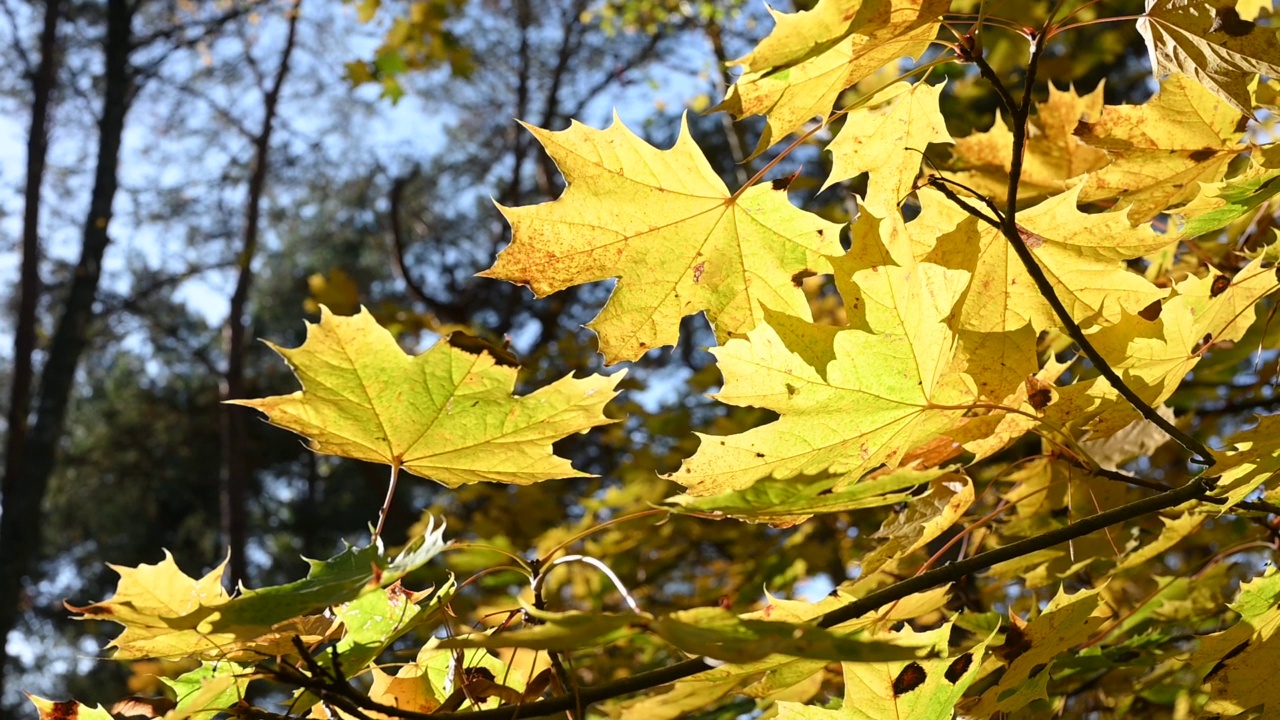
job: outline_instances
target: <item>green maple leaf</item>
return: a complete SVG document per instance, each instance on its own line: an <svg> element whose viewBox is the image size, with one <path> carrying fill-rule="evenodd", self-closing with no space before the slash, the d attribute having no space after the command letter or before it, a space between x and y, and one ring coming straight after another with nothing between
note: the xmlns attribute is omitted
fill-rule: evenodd
<svg viewBox="0 0 1280 720"><path fill-rule="evenodd" d="M159 678L173 692L177 700L176 712L165 715L166 720L206 713L211 714L228 709L245 697L246 688L255 675L249 668L230 661L222 660L215 662L205 661L198 667L176 678Z"/></svg>
<svg viewBox="0 0 1280 720"><path fill-rule="evenodd" d="M512 242L482 275L528 286L540 297L582 283L619 278L613 296L589 326L599 335L601 351L609 364L638 358L653 348L676 344L681 318L703 311L721 342L749 331L762 319L764 305L809 318L808 303L796 277L830 272L824 255L839 254L839 227L791 205L785 192L764 183L732 195L683 127L674 148L661 151L638 138L615 118L614 124L602 132L576 123L560 133L529 127L564 174L568 187L559 200L530 207L501 208L512 227Z"/></svg>
<svg viewBox="0 0 1280 720"><path fill-rule="evenodd" d="M587 476L550 451L553 441L614 421L603 416L602 409L616 394L615 387L626 373L577 379L568 376L523 397L512 397L517 369L500 365L488 353L472 354L442 341L418 357L406 355L390 334L365 310L352 317L336 316L323 309L319 324L308 324L307 339L299 348L286 349L267 343L292 366L305 389L288 395L230 402L262 410L271 423L307 437L316 452L387 464L452 487L480 481L528 484L549 479Z"/></svg>
<svg viewBox="0 0 1280 720"><path fill-rule="evenodd" d="M817 116L826 117L841 91L901 57L920 57L938 32L941 16L951 4L946 0L820 0L812 10L786 14L770 10L777 26L751 53L735 61L745 72L732 87L721 107L737 116L766 115L768 122L756 148L755 155Z"/></svg>
<svg viewBox="0 0 1280 720"><path fill-rule="evenodd" d="M1280 192L1280 146L1271 145L1251 157L1250 167L1240 174L1222 182L1201 185L1199 195L1176 212L1186 220L1180 232L1185 237L1191 238L1215 231L1256 210Z"/></svg>
<svg viewBox="0 0 1280 720"><path fill-rule="evenodd" d="M1241 17L1237 9L1237 0L1148 0L1146 13L1138 21L1137 26L1147 45L1156 77L1175 72L1191 76L1242 112L1252 114L1252 99L1248 84L1259 74L1275 77L1280 74L1280 41L1275 28L1262 26Z"/></svg>
<svg viewBox="0 0 1280 720"><path fill-rule="evenodd" d="M746 489L707 496L679 495L668 501L676 512L695 514L718 514L754 522L765 522L778 526L794 525L813 515L885 506L910 501L913 496L909 489L928 483L947 473L949 469L918 470L907 466L870 478L851 476L820 477L815 479L792 478L783 480L768 478L757 481Z"/></svg>

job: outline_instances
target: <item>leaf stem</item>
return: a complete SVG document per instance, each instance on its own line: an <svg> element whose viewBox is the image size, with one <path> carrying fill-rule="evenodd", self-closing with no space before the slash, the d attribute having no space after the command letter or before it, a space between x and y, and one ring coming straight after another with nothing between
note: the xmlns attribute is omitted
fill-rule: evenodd
<svg viewBox="0 0 1280 720"><path fill-rule="evenodd" d="M384 526L397 485L400 466L399 460L391 464L391 471L388 489L383 505L380 511L377 525L372 538L375 543L381 537Z"/></svg>

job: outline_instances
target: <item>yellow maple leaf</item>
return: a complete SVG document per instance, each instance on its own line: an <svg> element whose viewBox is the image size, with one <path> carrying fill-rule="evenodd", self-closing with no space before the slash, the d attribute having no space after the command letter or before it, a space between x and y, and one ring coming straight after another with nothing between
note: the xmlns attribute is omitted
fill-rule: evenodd
<svg viewBox="0 0 1280 720"><path fill-rule="evenodd" d="M263 411L271 423L307 437L316 452L392 465L452 487L482 481L527 484L549 479L586 476L551 452L551 443L568 435L613 422L602 415L603 408L616 394L615 388L625 373L576 379L570 375L523 397L511 396L518 370L498 364L488 353L472 354L441 341L420 356L408 356L366 309L351 317L336 316L322 308L320 323L307 325L307 339L302 346L290 350L267 343L291 365L305 389L288 395L232 402Z"/></svg>
<svg viewBox="0 0 1280 720"><path fill-rule="evenodd" d="M933 86L923 82L912 84L900 82L878 93L864 105L848 113L843 127L827 147L832 156L832 168L823 188L865 172L870 172L864 206L880 214L893 211L912 189L928 143L952 143L939 107L939 98L943 85Z"/></svg>
<svg viewBox="0 0 1280 720"><path fill-rule="evenodd" d="M732 195L682 125L679 139L671 150L659 150L636 136L616 119L613 125L602 132L576 123L560 133L529 127L561 169L569 186L556 201L528 207L501 208L512 227L513 241L483 275L529 286L540 297L574 285L614 278L619 281L609 302L589 325L600 337L600 349L608 363L637 359L652 348L676 344L681 317L704 311L721 342L751 330L762 318L762 304L808 318L808 304L798 278L830 271L824 256L840 253L839 226L804 212L789 203L786 192L763 183Z"/></svg>
<svg viewBox="0 0 1280 720"><path fill-rule="evenodd" d="M1032 200L1056 194L1066 190L1071 179L1104 167L1109 162L1105 152L1081 142L1074 132L1080 122L1097 121L1103 108L1103 83L1090 94L1078 95L1071 87L1059 91L1051 82L1047 100L1036 105L1036 113L1029 118L1029 130L1025 148L1022 174L1018 186L1019 200ZM953 150L955 171L950 177L990 197L1002 198L1006 196L1012 155L1012 133L998 113L991 129L957 139Z"/></svg>
<svg viewBox="0 0 1280 720"><path fill-rule="evenodd" d="M948 10L950 0L820 0L812 10L788 14L770 10L777 26L752 52L734 62L745 69L720 106L738 116L767 115L767 122L753 157L815 116L827 116L841 91L897 59L908 56L917 58L926 50L940 28L940 16Z"/></svg>
<svg viewBox="0 0 1280 720"><path fill-rule="evenodd" d="M1258 25L1238 12L1236 0L1148 0L1146 13L1137 21L1137 26L1147 45L1153 70L1157 77L1174 72L1189 75L1243 113L1252 114L1249 81L1259 75L1280 76L1280 42L1275 28ZM1246 15L1257 16L1258 2L1246 2Z"/></svg>
<svg viewBox="0 0 1280 720"><path fill-rule="evenodd" d="M1199 183L1213 183L1221 180L1231 159L1249 147L1238 143L1247 124L1241 112L1186 75L1171 75L1162 82L1158 95L1142 105L1106 106L1097 122L1081 123L1077 132L1085 143L1107 152L1111 160L1109 165L1089 174L1081 198L1084 203L1115 199L1128 206L1135 222L1147 221L1159 213L1187 202L1197 194Z"/></svg>
<svg viewBox="0 0 1280 720"><path fill-rule="evenodd" d="M1219 274L1202 277L1189 277L1176 284L1173 295L1159 306L1159 316L1149 320L1139 315L1126 316L1122 322L1099 330L1091 337L1092 343L1135 391L1153 406L1158 406L1171 396L1185 377L1197 365L1208 345L1239 340L1255 320L1254 305L1278 288L1274 268L1264 267L1262 260L1255 260L1239 271L1233 279Z"/></svg>
<svg viewBox="0 0 1280 720"><path fill-rule="evenodd" d="M1018 214L1019 224L1027 231L1026 240L1055 292L1076 321L1084 325L1113 324L1120 321L1124 312L1135 314L1167 293L1124 266L1123 259L1145 256L1175 240L1155 233L1148 225L1132 226L1126 212L1086 214L1077 209L1081 186L1077 186ZM934 233L949 226L954 229L934 235L937 243L925 260L972 273L974 278L957 307L956 329L985 333L1013 331L1029 323L1035 331L1059 327L1060 322L999 230L979 222L932 189L924 188L918 192L922 208L920 227Z"/></svg>
<svg viewBox="0 0 1280 720"><path fill-rule="evenodd" d="M40 720L115 720L115 716L102 706L98 705L91 707L74 700L62 701L52 701L35 695L27 694L28 699L37 707Z"/></svg>
<svg viewBox="0 0 1280 720"><path fill-rule="evenodd" d="M836 473L857 475L884 463L894 467L907 452L952 426L963 414L962 404L973 400L972 382L963 374L951 372L957 340L943 320L968 278L966 273L923 263L917 267L884 266L862 272L889 276L889 282L871 289L885 308L894 307L900 313L896 332L869 332L859 329L838 330L773 313L744 340L736 339L713 351L724 376L724 389L714 397L727 404L767 408L780 414L779 420L740 434L720 437L700 434L701 446L670 478L688 487L690 495L706 495L746 488L764 477L788 478L799 474Z"/></svg>
<svg viewBox="0 0 1280 720"><path fill-rule="evenodd" d="M106 620L123 625L124 630L107 645L115 650L113 659L209 657L219 659L286 652L291 648L291 637L300 635L319 637L332 622L319 616L291 618L273 627L253 628L239 626L221 631L212 631L209 626L210 617L232 600L222 586L225 561L201 578L187 577L167 551L161 563L133 567L109 565L120 577L115 594L108 600L81 607L67 605L68 609L82 615L82 619Z"/></svg>

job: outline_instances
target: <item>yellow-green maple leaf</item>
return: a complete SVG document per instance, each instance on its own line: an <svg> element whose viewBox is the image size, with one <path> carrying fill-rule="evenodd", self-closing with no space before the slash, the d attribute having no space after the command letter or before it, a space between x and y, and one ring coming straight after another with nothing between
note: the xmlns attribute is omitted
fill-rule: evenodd
<svg viewBox="0 0 1280 720"><path fill-rule="evenodd" d="M1249 168L1227 180L1217 183L1201 184L1199 194L1191 201L1178 210L1185 222L1181 230L1183 237L1193 238L1225 227L1236 220L1257 210L1280 192L1280 145L1273 144L1251 154Z"/></svg>
<svg viewBox="0 0 1280 720"><path fill-rule="evenodd" d="M1250 81L1260 74L1274 77L1280 75L1280 41L1275 28L1258 25L1237 13L1237 0L1148 0L1146 13L1136 23L1147 44L1153 70L1157 77L1174 72L1191 76L1242 112L1252 114ZM1256 18L1256 3L1245 3L1251 11Z"/></svg>
<svg viewBox="0 0 1280 720"><path fill-rule="evenodd" d="M795 277L800 273L829 273L824 255L839 254L839 226L802 211L790 203L785 192L763 183L732 195L683 127L672 149L659 151L616 122L603 132L576 123L560 133L529 127L564 174L568 187L559 200L534 206L502 209L512 227L513 241L483 275L529 286L539 297L576 285L617 277L618 283L608 303L589 325L600 337L600 348L608 363L637 359L650 349L676 343L682 317L704 311L721 342L748 331L762 319L762 305L810 318L807 300Z"/></svg>
<svg viewBox="0 0 1280 720"><path fill-rule="evenodd" d="M1146 221L1163 211L1181 205L1196 196L1200 183L1213 183L1221 180L1231 159L1249 148L1238 143L1245 127L1245 118L1239 110L1221 99L1187 76L1174 74L1164 80L1157 95L1142 105L1106 106L1096 123L1081 123L1078 132L1084 143L1106 151L1112 160L1109 165L1089 174L1081 198L1084 203L1115 199L1128 206L1135 222Z"/></svg>
<svg viewBox="0 0 1280 720"><path fill-rule="evenodd" d="M307 340L297 349L270 346L290 364L305 389L288 395L233 402L263 411L271 423L307 437L316 452L393 465L452 487L482 481L527 484L549 479L585 476L551 451L553 441L612 422L601 413L625 373L579 379L568 376L523 397L512 397L517 369L500 365L488 353L472 354L441 341L420 356L407 355L366 309L355 316L343 317L322 310L320 323L307 325Z"/></svg>
<svg viewBox="0 0 1280 720"><path fill-rule="evenodd" d="M1003 646L1005 657L1010 658L1008 667L995 685L987 689L974 706L965 708L965 716L990 717L1000 712L1013 713L1036 699L1045 697L1052 664L1073 647L1087 640L1105 620L1108 613L1100 604L1097 589L1083 590L1071 596L1061 589L1038 616L1023 629L1006 631L1017 634L1018 640L1013 642L1010 635Z"/></svg>
<svg viewBox="0 0 1280 720"><path fill-rule="evenodd" d="M1018 223L1030 233L1024 236L1055 292L1075 320L1082 324L1112 324L1121 320L1123 312L1136 313L1166 293L1125 266L1122 260L1145 255L1173 242L1174 238L1158 235L1147 225L1133 226L1124 211L1085 215L1078 210L1079 185L1018 214ZM999 230L977 221L934 190L926 188L919 191L922 208L920 227L934 231L949 226L954 229L934 235L937 243L925 260L973 273L973 278L958 307L955 328L983 333L1013 331L1029 323L1035 331L1060 327L1060 322Z"/></svg>
<svg viewBox="0 0 1280 720"><path fill-rule="evenodd" d="M1081 142L1074 132L1081 122L1097 121L1102 110L1104 89L1102 83L1090 94L1078 95L1071 87L1059 91L1051 82L1047 100L1036 105L1036 112L1030 118L1018 193L1019 199L1040 199L1067 190L1069 180L1104 167L1109 162L1105 152ZM950 177L989 197L1002 198L1006 196L1012 156L1012 133L998 113L990 129L955 140L953 165L957 170Z"/></svg>
<svg viewBox="0 0 1280 720"><path fill-rule="evenodd" d="M1280 470L1280 415L1260 416L1256 425L1229 436L1226 441L1234 450L1218 453L1219 462L1212 468L1214 473L1222 473L1213 494L1225 497L1228 501L1227 508L1243 500L1259 487L1271 480L1270 486L1275 488Z"/></svg>
<svg viewBox="0 0 1280 720"><path fill-rule="evenodd" d="M950 6L949 0L820 0L813 9L790 14L770 10L777 26L752 52L734 62L745 69L721 106L737 116L766 115L767 123L754 154L758 154L811 119L828 114L841 91L901 57L920 57L940 28L940 17Z"/></svg>
<svg viewBox="0 0 1280 720"><path fill-rule="evenodd" d="M231 628L224 632L213 631L209 625L209 617L231 600L222 586L225 561L199 579L186 576L167 552L161 563L132 567L109 565L120 577L115 594L108 600L81 607L67 606L85 619L109 620L125 627L107 646L114 649L113 659L206 657L216 659L290 652L292 636L320 637L332 622L319 616L293 618L272 629L261 627L245 633L246 628Z"/></svg>
<svg viewBox="0 0 1280 720"><path fill-rule="evenodd" d="M1276 632L1280 627L1280 575L1270 566L1263 574L1241 585L1238 597L1230 606L1240 617L1239 622L1224 631L1199 638L1199 646L1186 662L1203 674L1204 683L1209 684L1209 699L1205 706L1205 711L1234 716L1251 709L1262 707L1264 711L1259 717L1274 717L1280 705L1276 695L1274 669L1280 661L1280 636Z"/></svg>
<svg viewBox="0 0 1280 720"><path fill-rule="evenodd" d="M893 85L878 93L864 105L848 113L843 127L827 147L832 156L832 168L823 188L869 171L866 196L862 204L880 214L894 211L913 187L923 157L929 143L952 143L939 107L939 97L943 86L921 82L913 84L902 82Z"/></svg>
<svg viewBox="0 0 1280 720"><path fill-rule="evenodd" d="M908 627L899 632L882 634L880 638L908 646L929 648L940 657L910 661L842 663L845 687L842 708L831 710L789 702L779 703L778 720L943 720L955 717L955 708L969 686L979 677L987 642L981 642L968 651L948 657L948 640L953 630L950 622L937 629L918 633Z"/></svg>
<svg viewBox="0 0 1280 720"><path fill-rule="evenodd" d="M1215 273L1202 278L1192 276L1176 284L1173 295L1158 306L1158 317L1149 320L1141 315L1127 315L1115 325L1099 329L1091 338L1092 343L1133 390L1151 405L1158 406L1170 397L1212 344L1238 341L1254 322L1256 303L1279 287L1272 268L1264 268L1262 260L1255 260L1239 271L1233 279ZM1095 434L1106 435L1119 430L1135 418L1127 404L1112 393L1103 406L1113 410L1109 418L1092 428Z"/></svg>
<svg viewBox="0 0 1280 720"><path fill-rule="evenodd" d="M766 408L779 413L779 420L740 434L720 437L700 434L701 446L671 478L687 486L691 495L706 495L745 488L764 477L788 478L799 474L836 473L859 474L883 463L893 466L910 450L952 426L964 412L960 405L973 400L973 386L966 376L951 371L957 340L943 320L968 279L966 273L921 263L918 267L885 266L864 272L882 274L891 279L884 287L875 289L885 307L894 307L899 314L896 332L832 329L774 315L747 336L713 350L725 378L724 389L714 397L727 404Z"/></svg>

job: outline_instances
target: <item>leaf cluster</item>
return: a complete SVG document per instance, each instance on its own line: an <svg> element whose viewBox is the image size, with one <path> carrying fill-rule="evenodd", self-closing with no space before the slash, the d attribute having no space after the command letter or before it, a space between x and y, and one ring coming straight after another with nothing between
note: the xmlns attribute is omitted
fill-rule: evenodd
<svg viewBox="0 0 1280 720"><path fill-rule="evenodd" d="M483 276L527 286L539 297L610 279L613 292L590 324L606 364L643 363L690 332L688 317L702 315L715 334L714 365L687 380L720 403L708 421L663 427L628 397L626 371L560 379L520 393L508 350L448 337L413 357L366 311L322 314L298 349L277 349L303 384L298 393L244 402L324 453L389 465L388 513L402 469L452 489L436 509L480 501L475 483L530 485L519 506L471 512L473 541L456 542L434 592L407 590L397 582L446 547L431 525L399 560L372 546L319 564L297 584L226 595L215 572L197 581L167 563L123 569L115 598L72 610L126 627L113 644L120 659L196 656L203 664L174 682L180 698L169 718L216 710L242 717L523 717L600 707L620 718L698 716L753 706L776 718L1245 715L1278 711L1265 674L1274 661L1276 521L1280 436L1274 417L1239 412L1269 406L1274 368L1275 210L1280 158L1274 143L1279 44L1262 3L1154 0L1140 17L1109 16L1099 3L1033 3L1003 18L979 3L937 0L821 0L806 11L774 14L775 29L736 64L742 71L719 108L738 118L763 116L750 180L728 186L684 126L670 149L654 147L617 120L607 129L526 127L564 176L564 194L542 205L503 207L512 241ZM544 481L583 477L557 450L585 431L602 452L625 446L629 432L673 438L670 445L618 461L616 482L581 500L581 515L537 536L531 555L509 543L515 526L556 505L537 501ZM1160 88L1143 103L1109 104L1104 88L1077 90L1069 62L1074 34L1099 24L1128 24L1143 38ZM815 145L830 160L819 190L859 191L848 221L798 208L780 162ZM947 121L944 96L965 84L985 84L999 109L990 127L970 132ZM823 573L831 591L824 599L754 598L761 584L789 588ZM250 702L244 688L261 680L291 689L282 713ZM688 570L691 539L718 552L718 561ZM36 701L46 717L96 711ZM1232 407L1251 392L1266 402Z"/></svg>

